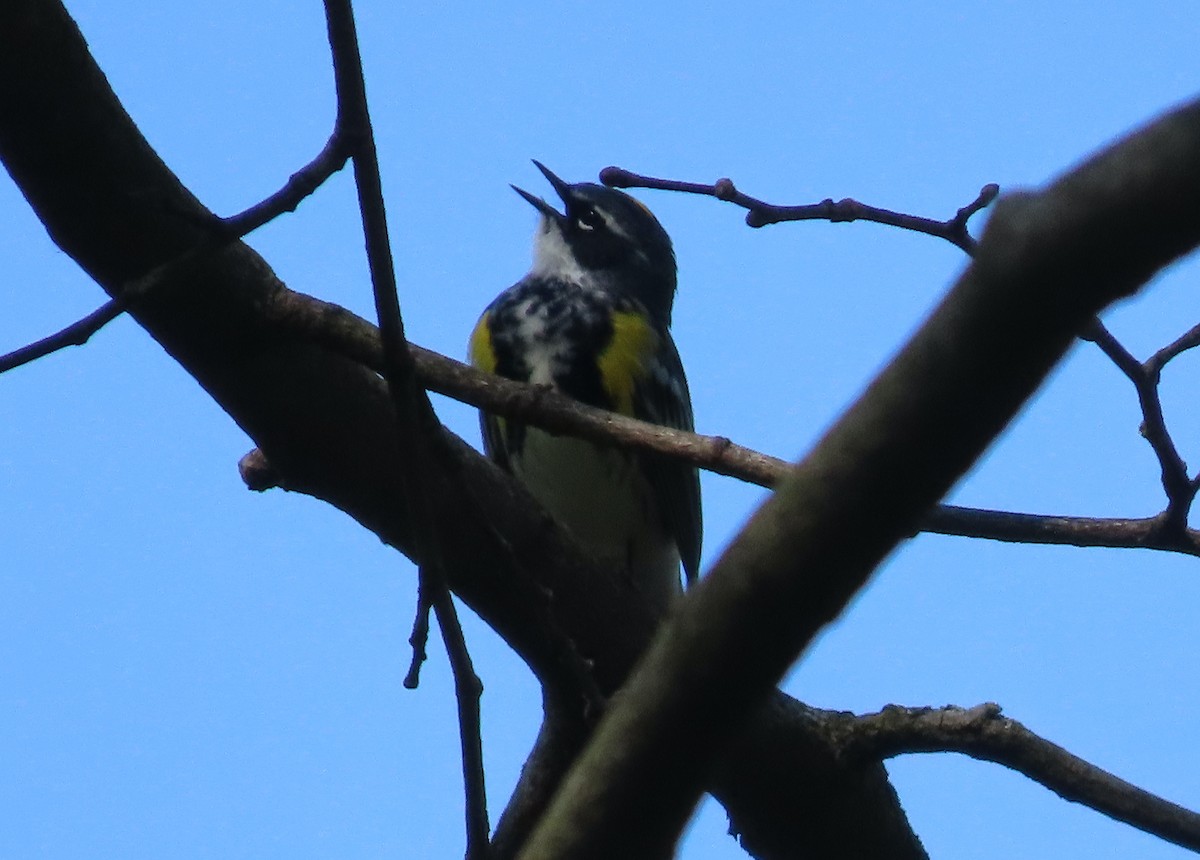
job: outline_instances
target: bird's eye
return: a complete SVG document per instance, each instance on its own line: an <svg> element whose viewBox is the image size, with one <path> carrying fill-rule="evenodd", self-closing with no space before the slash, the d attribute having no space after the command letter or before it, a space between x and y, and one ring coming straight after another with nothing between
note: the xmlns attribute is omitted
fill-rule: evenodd
<svg viewBox="0 0 1200 860"><path fill-rule="evenodd" d="M603 225L603 217L594 209L589 207L578 213L575 219L575 223L578 228L586 232L590 232Z"/></svg>

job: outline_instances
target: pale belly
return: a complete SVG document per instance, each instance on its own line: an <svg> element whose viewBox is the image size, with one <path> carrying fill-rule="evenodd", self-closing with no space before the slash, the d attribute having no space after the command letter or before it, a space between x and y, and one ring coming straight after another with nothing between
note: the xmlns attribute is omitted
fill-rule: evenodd
<svg viewBox="0 0 1200 860"><path fill-rule="evenodd" d="M665 533L660 516L650 500L649 488L638 474L632 457L624 452L599 447L583 440L553 435L528 427L521 454L513 463L514 471L543 506L569 530L586 551L625 572L632 584L661 610L681 591L679 571L680 560L676 542Z"/></svg>

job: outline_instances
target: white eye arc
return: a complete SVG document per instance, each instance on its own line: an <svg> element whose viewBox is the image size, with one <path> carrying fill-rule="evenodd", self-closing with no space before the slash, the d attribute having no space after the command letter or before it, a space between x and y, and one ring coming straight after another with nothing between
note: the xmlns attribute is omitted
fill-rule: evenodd
<svg viewBox="0 0 1200 860"><path fill-rule="evenodd" d="M579 214L575 219L575 225L581 230L587 232L592 232L603 223L603 218L595 209L589 208Z"/></svg>

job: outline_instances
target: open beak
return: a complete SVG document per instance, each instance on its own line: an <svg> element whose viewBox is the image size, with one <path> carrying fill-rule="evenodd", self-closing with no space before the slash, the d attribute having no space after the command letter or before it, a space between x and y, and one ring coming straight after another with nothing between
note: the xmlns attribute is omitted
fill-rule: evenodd
<svg viewBox="0 0 1200 860"><path fill-rule="evenodd" d="M562 221L565 216L543 199L532 194L512 184L513 189L547 218L557 221ZM570 186L537 160L533 160L534 165L539 169L548 180L556 192L565 204L569 203L570 195Z"/></svg>

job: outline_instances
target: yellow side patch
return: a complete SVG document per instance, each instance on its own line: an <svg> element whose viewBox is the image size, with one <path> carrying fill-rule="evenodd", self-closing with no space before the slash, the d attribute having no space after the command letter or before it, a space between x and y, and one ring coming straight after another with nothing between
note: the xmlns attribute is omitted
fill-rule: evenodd
<svg viewBox="0 0 1200 860"><path fill-rule="evenodd" d="M634 416L633 397L636 384L644 375L650 360L657 348L658 336L642 315L631 312L620 312L613 315L613 335L609 344L599 356L598 363L604 387L614 406L614 411L630 416Z"/></svg>
<svg viewBox="0 0 1200 860"><path fill-rule="evenodd" d="M489 324L489 314L485 313L480 319L471 335L469 343L469 361L475 367L487 373L495 373L497 362Z"/></svg>
<svg viewBox="0 0 1200 860"><path fill-rule="evenodd" d="M489 321L489 314L485 312L476 325L469 339L468 360L472 366L487 373L496 373L497 361ZM506 447L507 425L505 419L495 416L488 416L483 429L485 451L494 456L498 453L492 450L493 446L503 449ZM487 425L494 422L494 431L489 432Z"/></svg>

